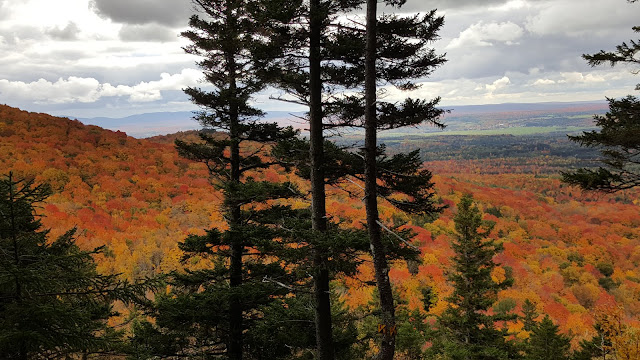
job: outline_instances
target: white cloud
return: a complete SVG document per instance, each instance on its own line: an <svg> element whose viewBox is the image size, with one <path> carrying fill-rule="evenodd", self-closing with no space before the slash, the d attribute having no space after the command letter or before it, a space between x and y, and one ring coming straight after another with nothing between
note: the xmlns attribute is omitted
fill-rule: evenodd
<svg viewBox="0 0 640 360"><path fill-rule="evenodd" d="M534 85L549 85L556 84L556 81L549 79L537 79L534 83Z"/></svg>
<svg viewBox="0 0 640 360"><path fill-rule="evenodd" d="M108 83L101 84L94 78L84 78L71 76L66 79L60 78L54 83L43 79L28 83L20 81L11 81L4 79L0 79L0 94L4 98L12 98L31 101L41 104L88 103L96 102L103 97L113 97L126 96L131 103L156 101L162 99L162 91L175 90L180 90L188 86L197 85L203 73L194 69L184 69L180 74L174 74L162 73L159 80L147 82L141 82L133 86L118 85L114 86Z"/></svg>
<svg viewBox="0 0 640 360"><path fill-rule="evenodd" d="M54 82L50 82L44 79L28 83L20 81L9 81L5 79L0 79L0 94L4 97L23 99L30 99L37 103L48 103L53 104L77 102L86 103L95 101L99 98L98 91L100 84L96 79L90 78L81 78L72 76L65 80L61 78Z"/></svg>
<svg viewBox="0 0 640 360"><path fill-rule="evenodd" d="M484 88L490 92L488 93L492 93L505 87L511 83L509 77L505 76L495 81L491 84L486 84Z"/></svg>
<svg viewBox="0 0 640 360"><path fill-rule="evenodd" d="M531 6L527 1L523 0L512 0L503 4L489 8L490 11L507 12L513 11L515 10L519 10L523 8L528 8Z"/></svg>
<svg viewBox="0 0 640 360"><path fill-rule="evenodd" d="M595 75L590 73L586 75L586 76L579 72L565 72L560 75L564 78L557 82L562 84L567 83L597 83L606 81L603 76Z"/></svg>
<svg viewBox="0 0 640 360"><path fill-rule="evenodd" d="M486 24L481 21L469 27L460 33L458 37L454 39L445 48L450 49L462 47L479 46L493 46L494 43L504 43L508 45L514 44L516 40L523 36L524 30L519 26L509 21L500 23L488 23Z"/></svg>

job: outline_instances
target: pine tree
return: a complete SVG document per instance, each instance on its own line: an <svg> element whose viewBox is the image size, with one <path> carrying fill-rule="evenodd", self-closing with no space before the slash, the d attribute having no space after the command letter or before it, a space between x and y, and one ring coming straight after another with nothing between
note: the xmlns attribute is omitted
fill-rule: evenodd
<svg viewBox="0 0 640 360"><path fill-rule="evenodd" d="M315 317L317 352L316 357L321 360L334 360L335 352L332 333L332 322L330 288L331 275L329 262L330 256L323 244L329 242L327 232L329 225L327 218L325 185L327 180L326 165L332 162L325 156L326 104L322 97L332 94L331 86L337 83L337 77L330 70L333 66L333 61L338 60L328 49L331 43L330 37L334 27L338 25L335 20L338 14L350 11L358 7L362 0L311 0L301 8L297 22L292 22L287 31L288 41L283 45L284 55L269 68L273 85L285 92L279 99L308 107L309 135L309 147L293 149L298 152L308 150L309 175L311 191L311 211L312 229L320 235L311 237L318 240L311 247L313 262L313 275L315 302Z"/></svg>
<svg viewBox="0 0 640 360"><path fill-rule="evenodd" d="M531 332L536 326L536 322L535 320L539 315L537 312L535 304L528 299L526 299L522 306L523 316L522 318L524 326L524 330Z"/></svg>
<svg viewBox="0 0 640 360"><path fill-rule="evenodd" d="M525 360L565 360L569 359L570 338L559 333L559 328L551 320L547 314L544 319L532 329L525 357Z"/></svg>
<svg viewBox="0 0 640 360"><path fill-rule="evenodd" d="M101 275L97 273L93 256L101 252L102 248L86 251L80 250L74 243L75 228L52 241L48 240L48 231L44 230L35 212L36 204L46 199L52 191L45 185L34 186L33 181L15 180L10 172L7 177L0 179L0 353L4 359L14 359L59 358L96 352L108 352L114 350L119 341L120 336L107 326L107 320L115 314L111 303L116 300L130 300L135 297L134 288L127 283L117 280L116 275Z"/></svg>
<svg viewBox="0 0 640 360"><path fill-rule="evenodd" d="M192 42L184 50L204 58L197 64L202 68L206 80L214 89L187 88L185 92L202 110L195 118L205 127L200 133L201 141L196 143L176 142L177 151L184 157L204 163L208 167L215 186L223 192L222 210L228 229L211 229L203 236L191 235L178 245L185 254L185 268L183 272L173 273L168 280L172 287L170 294L159 296L152 313L156 317L158 335L172 335L175 344L157 350L156 356L224 356L230 359L259 356L261 349L255 344L244 342L245 334L263 316L261 310L290 292L274 283L263 281L266 276L276 279L289 276L279 263L257 249L257 243L274 240L274 234L253 221L256 205L269 211L269 202L276 199L284 199L300 195L294 185L288 182L276 183L255 180L255 174L276 164L268 158L270 147L277 142L292 138L295 134L293 129L258 121L264 113L250 105L251 97L266 86L264 71L270 59L278 53L278 25L286 23L300 5L295 1L269 0L193 0L200 13L190 18L191 29L181 34ZM211 267L191 271L188 265L197 261L208 262Z"/></svg>
<svg viewBox="0 0 640 360"><path fill-rule="evenodd" d="M430 73L436 67L444 62L444 58L434 55L433 50L425 51L426 44L434 40L443 20L435 17L433 12L422 20L417 17L386 17L378 25L377 8L377 0L367 0L364 90L364 121L365 133L364 156L365 167L364 172L366 213L377 287L379 291L383 325L390 329L396 329L394 300L388 274L389 270L387 252L382 242L380 221L378 211L378 198L381 194L377 185L379 177L378 164L379 150L377 142L377 132L381 129L392 129L410 124L415 125L427 122L439 124L438 119L442 111L434 107L438 101L429 102L406 100L404 106L381 102L377 100L378 82L384 81L394 84L401 89L411 89L416 87L411 80ZM414 173L387 168L383 169L394 173L393 178L398 179L391 191L408 193L412 197L407 203L412 202L416 213L434 211L433 205L428 202L421 201L420 191L430 190L430 173L416 175L417 169L412 169ZM385 360L392 360L395 352L395 332L383 332L378 359ZM419 45L414 45L413 40L420 40ZM406 187L406 182L411 182L412 187ZM382 26L381 32L377 29Z"/></svg>
<svg viewBox="0 0 640 360"><path fill-rule="evenodd" d="M352 93L354 89L362 90L365 79L364 65L365 61L366 28L355 25L357 21L340 21L337 15L362 5L363 1L313 1L309 2L308 23L294 28L302 31L294 31L289 51L273 72L276 86L285 91L280 99L309 106L310 136L310 175L312 194L314 229L325 230L327 214L324 204L324 186L348 175L364 181L366 170L383 182L372 197L385 196L394 205L402 210L420 214L438 212L433 203L431 174L423 168L417 152L387 158L382 147L373 146L373 163L381 164L380 169L366 168L367 160L363 162L360 154L340 153L324 140L324 131L338 130L343 127L364 126L365 107L362 95L349 96L346 92ZM382 66L376 69L376 79L393 84L404 90L417 88L410 80L425 76L445 61L425 45L435 39L437 31L443 23L433 12L425 16L404 17L384 17L382 35L374 38L374 49L380 56ZM388 129L427 122L436 122L442 111L434 107L437 101L408 100L399 105L380 101L376 111L379 120L376 129ZM327 313L328 289L329 278L323 272L328 254L321 252L322 246L317 246L316 259L316 292L318 296L318 348L319 358L331 358L329 340L330 317ZM370 222L368 227L375 232L374 243L378 244L378 268L388 268L382 262L388 261L387 257L397 257L398 252L410 253L403 248L388 254L381 253L384 240L378 222ZM381 291L385 298L384 305L386 317L392 319L388 309L394 307L388 286ZM406 196L399 198L389 196L398 192ZM386 334L384 344L394 341ZM389 249L396 241L384 242ZM385 344L385 354L393 355ZM341 164L340 170L336 171L334 164ZM383 279L385 271L377 271Z"/></svg>
<svg viewBox="0 0 640 360"><path fill-rule="evenodd" d="M495 240L486 239L484 235L491 230L483 223L481 213L474 204L471 195L465 195L458 205L458 212L454 219L457 235L452 244L455 255L452 260L453 268L447 279L454 285L453 294L446 299L450 304L438 319L438 333L431 352L444 354L451 359L477 360L484 359L510 359L516 356L513 346L504 340L505 332L496 328L495 321L506 320L503 316L486 314L496 300L498 292L511 286L514 280L510 278L498 284L492 280L491 273L496 267L493 257L503 249Z"/></svg>
<svg viewBox="0 0 640 360"><path fill-rule="evenodd" d="M601 161L605 166L594 169L582 168L569 172L563 172L563 181L580 187L587 190L598 190L608 192L614 192L640 186L640 172L638 168L640 162L640 99L630 95L621 99L608 99L609 105L609 112L603 116L595 116L596 124L601 129L591 131L575 136L569 136L569 139L583 146L600 149L602 157ZM628 44L624 42L612 52L601 51L595 54L582 56L592 67L607 63L613 66L622 63L636 65L640 64L640 60L637 55L640 51L640 40L631 40ZM640 32L640 26L634 26L633 31ZM640 83L635 88L640 91Z"/></svg>

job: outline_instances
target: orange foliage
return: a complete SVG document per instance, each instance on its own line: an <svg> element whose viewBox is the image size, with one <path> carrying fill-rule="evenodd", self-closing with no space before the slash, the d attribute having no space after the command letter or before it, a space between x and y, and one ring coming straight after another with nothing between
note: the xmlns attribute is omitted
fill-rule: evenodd
<svg viewBox="0 0 640 360"><path fill-rule="evenodd" d="M431 312L437 313L447 306L443 300L452 290L445 277L453 254L450 245L454 232L455 205L464 193L473 193L479 207L485 211L484 219L496 224L489 236L504 244L504 252L495 257L502 268L493 275L498 282L509 273L516 279L513 288L499 294L500 299L513 298L520 307L527 297L538 304L538 310L548 313L564 332L574 329L578 339L590 338L594 308L624 305L623 323L640 314L640 211L640 194L638 190L615 195L585 193L561 183L558 175L543 175L547 160L543 155L521 165L507 159L436 161L425 164L433 172L439 202L448 206L436 221L424 224L418 219L395 214L391 206L381 203L382 220L391 225L395 219L412 220L407 226L415 235L411 242L420 249L422 262L415 276L410 275L404 263L395 263L390 278L411 307L418 307L419 287L430 286L440 298ZM221 195L211 186L205 166L180 158L172 145L174 138L196 136L191 133L148 139L134 139L121 132L112 132L67 119L26 112L0 105L0 168L12 170L16 175L50 183L55 192L42 209L44 226L52 228L53 236L77 225L80 229L78 243L86 248L107 244L107 252L99 258L99 269L105 272L122 273L129 278L175 269L181 256L176 244L190 232L225 224L219 211ZM341 189L328 189L329 215L344 222L344 226L362 226L365 212L360 198L351 198ZM371 298L373 273L369 263L364 263L357 278L340 279L341 296L350 307L365 306ZM604 276L597 268L602 263L613 264L612 287L607 291L598 283ZM285 178L278 170L270 170L255 177L275 180ZM359 189L349 183L340 185L356 194ZM290 181L304 185L299 178L286 177Z"/></svg>

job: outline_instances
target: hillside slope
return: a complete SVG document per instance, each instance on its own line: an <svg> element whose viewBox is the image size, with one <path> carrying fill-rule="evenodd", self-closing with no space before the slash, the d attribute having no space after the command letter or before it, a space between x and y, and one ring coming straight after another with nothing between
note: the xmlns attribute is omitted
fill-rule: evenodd
<svg viewBox="0 0 640 360"><path fill-rule="evenodd" d="M219 199L207 180L207 170L202 166L179 158L173 146L130 137L121 132L114 132L67 119L54 117L45 114L31 113L0 104L0 176L12 171L19 178L35 178L37 182L49 182L56 192L48 201L48 205L43 209L45 226L53 229L54 236L76 225L81 231L78 242L81 246L89 248L107 244L108 256L100 261L101 271L121 273L128 277L140 277L175 268L179 257L175 245L190 232L195 232L221 221L217 211Z"/></svg>
<svg viewBox="0 0 640 360"><path fill-rule="evenodd" d="M640 192L636 191L609 196L583 193L560 183L557 175L524 171L506 159L433 161L425 164L433 171L439 199L449 207L432 223L396 214L388 204L381 203L381 216L386 223L406 220L417 234L413 243L421 248L423 261L414 277L403 262L395 264L390 276L402 297L408 300L408 307L421 307L418 286L431 285L439 299L432 311L438 314L447 304L442 300L452 291L445 278L452 252L448 244L453 237L455 205L464 193L473 193L487 221L496 223L490 236L504 243L505 251L495 259L503 266L494 275L497 282L510 272L515 276L515 287L501 293L497 311L509 310L519 312L525 299L533 300L541 314L549 314L565 331L576 335L576 341L591 335L595 315L607 306L624 305L628 322L632 322L640 313ZM106 244L109 250L99 261L101 271L121 273L128 277L140 277L175 269L181 257L176 245L188 234L213 226L224 226L219 211L219 195L209 183L207 171L203 166L179 158L168 137L158 138L162 143L132 137L67 119L26 112L0 104L0 175L13 171L17 177L25 177L51 183L56 192L43 209L44 223L56 235L74 226L80 228L79 245L88 248ZM329 190L330 215L354 226L361 226L364 210L356 186L342 184L357 196L353 198L338 188ZM341 279L336 288L350 307L367 306L373 290L360 280L371 280L372 269L364 264L359 279ZM523 337L521 322L507 325ZM536 161L542 167L547 159L542 153ZM277 179L285 176L272 171L266 175Z"/></svg>

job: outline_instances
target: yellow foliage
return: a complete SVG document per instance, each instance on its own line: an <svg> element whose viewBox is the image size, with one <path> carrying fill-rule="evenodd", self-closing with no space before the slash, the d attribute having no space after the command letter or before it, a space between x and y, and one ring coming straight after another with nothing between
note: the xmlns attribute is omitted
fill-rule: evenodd
<svg viewBox="0 0 640 360"><path fill-rule="evenodd" d="M439 262L436 256L432 253L426 253L423 257L422 259L423 265L437 265L440 263Z"/></svg>
<svg viewBox="0 0 640 360"><path fill-rule="evenodd" d="M503 267L497 267L493 269L491 276L492 279L495 283L499 284L503 283L506 279L506 273Z"/></svg>

